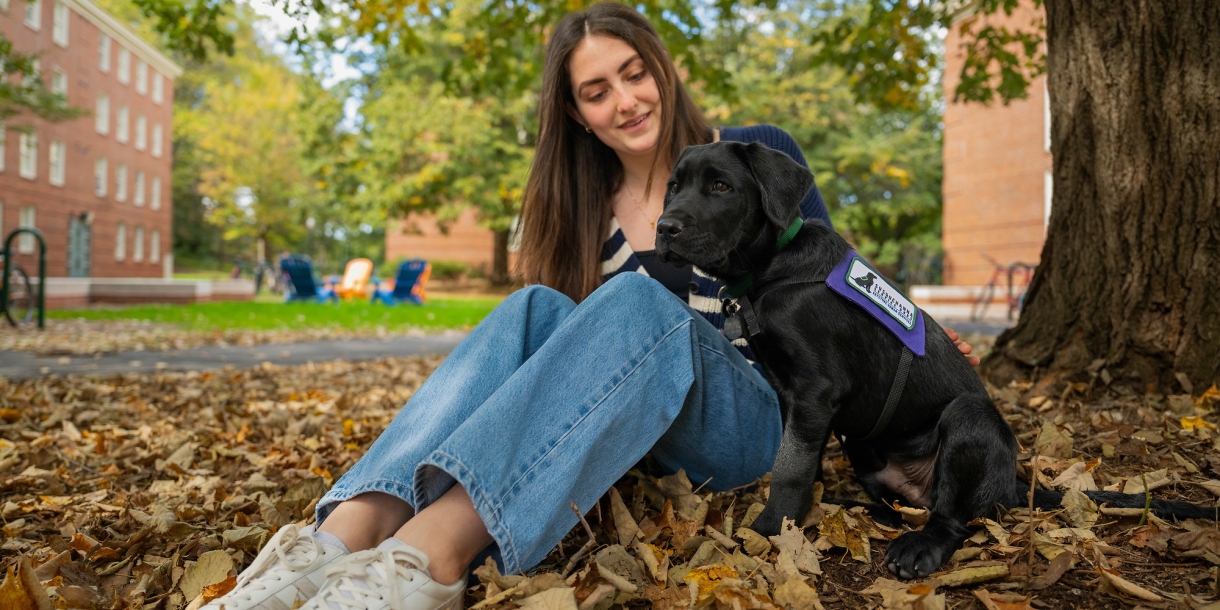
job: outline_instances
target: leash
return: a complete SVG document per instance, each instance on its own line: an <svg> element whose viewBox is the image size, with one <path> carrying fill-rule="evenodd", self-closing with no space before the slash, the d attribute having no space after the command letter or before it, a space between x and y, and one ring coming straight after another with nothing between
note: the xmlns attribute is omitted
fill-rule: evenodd
<svg viewBox="0 0 1220 610"><path fill-rule="evenodd" d="M893 415L901 397L910 369L913 359L913 352L904 345L902 351L898 369L893 380L887 400L879 419L871 431L860 441L868 441L873 439L885 429Z"/></svg>

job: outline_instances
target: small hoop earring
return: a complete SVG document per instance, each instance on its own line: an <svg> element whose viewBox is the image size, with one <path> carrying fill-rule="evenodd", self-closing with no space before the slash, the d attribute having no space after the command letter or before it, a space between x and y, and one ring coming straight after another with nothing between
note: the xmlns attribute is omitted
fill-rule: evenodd
<svg viewBox="0 0 1220 610"><path fill-rule="evenodd" d="M586 133L592 133L592 129L587 126L585 126L585 129Z"/></svg>

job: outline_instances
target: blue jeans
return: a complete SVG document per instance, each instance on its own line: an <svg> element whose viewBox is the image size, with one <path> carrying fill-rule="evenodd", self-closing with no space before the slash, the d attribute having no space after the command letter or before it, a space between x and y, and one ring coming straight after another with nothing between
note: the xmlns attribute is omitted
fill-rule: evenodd
<svg viewBox="0 0 1220 610"><path fill-rule="evenodd" d="M499 549L505 574L520 573L540 562L578 521L570 502L587 512L613 484L648 452L669 472L684 468L693 482L715 490L745 485L770 470L781 438L781 415L774 390L718 330L652 278L627 272L611 279L579 305L555 290L534 285L515 292L485 318L422 385L368 451L317 504L319 523L342 501L367 492L382 492L402 499L421 511L457 483L464 487Z"/></svg>

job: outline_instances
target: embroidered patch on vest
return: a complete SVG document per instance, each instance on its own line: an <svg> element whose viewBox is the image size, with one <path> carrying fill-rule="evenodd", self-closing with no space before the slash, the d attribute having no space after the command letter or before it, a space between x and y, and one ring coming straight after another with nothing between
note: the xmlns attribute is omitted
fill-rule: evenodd
<svg viewBox="0 0 1220 610"><path fill-rule="evenodd" d="M855 252L849 250L846 256L827 277L826 283L837 293L863 308L887 328L918 356L925 355L925 327L922 312L909 299Z"/></svg>

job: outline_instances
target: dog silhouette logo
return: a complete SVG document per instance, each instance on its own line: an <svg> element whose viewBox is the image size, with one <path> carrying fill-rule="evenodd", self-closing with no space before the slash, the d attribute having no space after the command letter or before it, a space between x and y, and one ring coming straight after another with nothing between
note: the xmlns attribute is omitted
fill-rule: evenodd
<svg viewBox="0 0 1220 610"><path fill-rule="evenodd" d="M866 291L871 291L873 285L877 277L874 273L870 272L865 275L866 276L851 278Z"/></svg>

